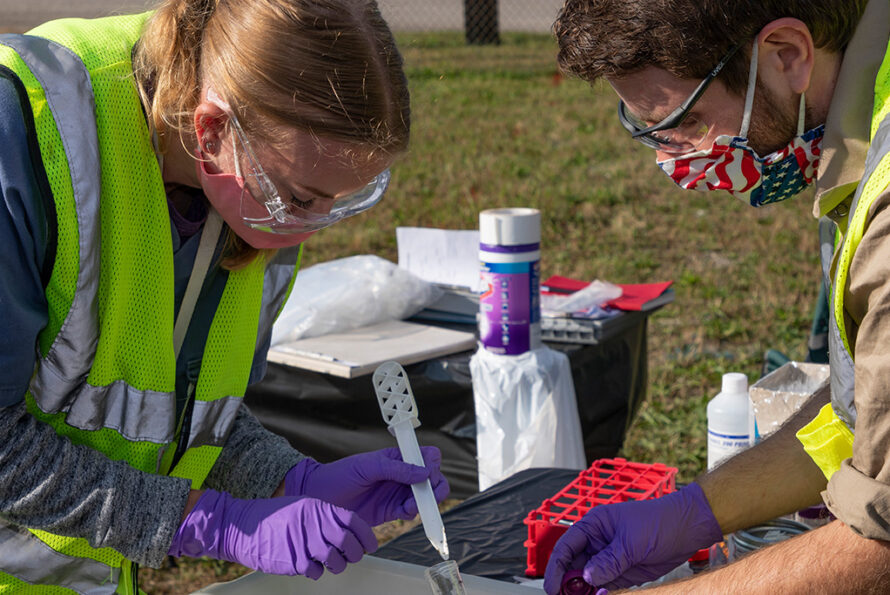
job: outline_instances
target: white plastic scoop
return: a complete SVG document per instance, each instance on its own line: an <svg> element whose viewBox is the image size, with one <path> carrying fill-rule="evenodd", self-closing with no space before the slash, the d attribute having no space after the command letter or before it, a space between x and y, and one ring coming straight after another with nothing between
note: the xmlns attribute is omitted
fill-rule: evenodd
<svg viewBox="0 0 890 595"><path fill-rule="evenodd" d="M395 361L382 363L374 373L372 379L380 408L389 431L396 439L404 462L420 466L424 464L414 429L420 425L415 399L404 368ZM445 561L450 559L444 527L429 479L411 486L426 536Z"/></svg>

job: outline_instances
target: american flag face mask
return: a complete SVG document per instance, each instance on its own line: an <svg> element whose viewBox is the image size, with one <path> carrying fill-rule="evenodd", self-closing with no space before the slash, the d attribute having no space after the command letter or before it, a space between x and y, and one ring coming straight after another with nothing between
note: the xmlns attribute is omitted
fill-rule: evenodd
<svg viewBox="0 0 890 595"><path fill-rule="evenodd" d="M805 98L801 94L797 134L787 146L764 157L760 157L748 144L747 133L750 121L756 79L757 42L753 44L751 68L742 127L738 136L719 135L710 148L658 162L659 167L681 188L700 191L725 190L743 201L755 207L782 201L799 193L815 180L821 153L821 143L824 133L824 125L804 132Z"/></svg>

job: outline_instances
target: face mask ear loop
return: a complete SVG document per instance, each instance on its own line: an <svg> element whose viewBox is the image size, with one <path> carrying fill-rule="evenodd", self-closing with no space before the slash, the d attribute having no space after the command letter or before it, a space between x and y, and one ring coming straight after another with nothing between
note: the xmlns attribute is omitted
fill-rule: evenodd
<svg viewBox="0 0 890 595"><path fill-rule="evenodd" d="M752 111L757 75L758 43L757 39L755 38L752 49L748 86L746 96L743 119L739 135L742 138L747 138L747 135Z"/></svg>
<svg viewBox="0 0 890 595"><path fill-rule="evenodd" d="M804 132L805 120L805 92L802 92L800 97L799 114L797 136L801 136Z"/></svg>

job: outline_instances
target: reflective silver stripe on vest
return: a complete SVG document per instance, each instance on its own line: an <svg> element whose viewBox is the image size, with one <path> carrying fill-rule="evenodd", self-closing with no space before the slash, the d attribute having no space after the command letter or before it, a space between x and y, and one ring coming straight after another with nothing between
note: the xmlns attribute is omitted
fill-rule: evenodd
<svg viewBox="0 0 890 595"><path fill-rule="evenodd" d="M836 247L837 226L833 220L828 217L823 217L819 219L818 230L819 228L820 257L824 287L826 291L826 295L831 296L832 281L830 269L832 259L837 246Z"/></svg>
<svg viewBox="0 0 890 595"><path fill-rule="evenodd" d="M171 429L175 427L174 411L171 394L146 391L138 391L120 381L105 387L96 387L85 385L67 411L66 423L77 428L90 431L106 428L114 429L130 441L145 441L163 444L171 442L175 437ZM223 446L242 400L240 396L230 396L210 401L196 401L191 419L189 447L206 445Z"/></svg>
<svg viewBox="0 0 890 595"><path fill-rule="evenodd" d="M54 117L68 162L77 214L80 267L72 305L50 350L37 369L36 387L55 386L57 391L67 394L78 388L91 368L98 337L98 303L95 299L99 278L99 232L100 166L94 102L89 75L80 58L69 49L43 38L24 36L3 36L2 42L17 52L43 88L48 105Z"/></svg>
<svg viewBox="0 0 890 595"><path fill-rule="evenodd" d="M0 570L32 585L52 585L64 587L85 595L113 595L120 579L120 569L112 567L92 559L71 557L57 552L29 532L0 523Z"/></svg>
<svg viewBox="0 0 890 595"><path fill-rule="evenodd" d="M838 327L834 312L834 292L843 292L846 288L837 286L837 277L832 289L831 310L829 328L829 355L831 372L830 379L832 407L836 414L853 431L856 419L855 398L855 369L853 357L846 349ZM870 145L866 158L864 174L855 194L850 210L849 221L852 221L858 207L862 192L868 179L872 175L883 158L890 153L890 117L886 117L881 123ZM864 204L862 208L869 208L870 204ZM870 199L875 197L865 197Z"/></svg>
<svg viewBox="0 0 890 595"><path fill-rule="evenodd" d="M80 429L92 431L105 427L114 429L129 441L147 441L162 444L168 443L174 439L175 417L175 396L171 393L137 390L120 380L107 386L97 387L84 383L77 392L76 397L70 404L65 403L72 395L56 394L51 385L37 393L32 383L32 393L41 409L48 413L67 411L66 424ZM61 399L51 404L55 407L50 410L45 408L51 398Z"/></svg>
<svg viewBox="0 0 890 595"><path fill-rule="evenodd" d="M204 445L221 446L225 443L238 411L243 402L241 398L232 396L210 401L195 401L193 410L191 427L187 446L191 448Z"/></svg>
<svg viewBox="0 0 890 595"><path fill-rule="evenodd" d="M279 250L273 259L267 266L264 274L263 297L263 306L260 312L257 341L257 349L263 347L271 338L273 324L288 295L287 291L292 277L295 273L295 268L299 257L300 245Z"/></svg>
<svg viewBox="0 0 890 595"><path fill-rule="evenodd" d="M856 415L854 399L855 372L854 363L850 355L844 347L833 312L829 318L829 351L831 402L835 413L852 431L855 425Z"/></svg>

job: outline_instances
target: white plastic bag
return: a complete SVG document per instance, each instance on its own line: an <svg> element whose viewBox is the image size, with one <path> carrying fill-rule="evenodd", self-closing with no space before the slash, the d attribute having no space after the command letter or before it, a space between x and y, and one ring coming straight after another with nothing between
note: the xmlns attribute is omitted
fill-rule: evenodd
<svg viewBox="0 0 890 595"><path fill-rule="evenodd" d="M543 347L515 356L494 354L480 347L470 360L475 409L479 487L481 491L521 470L534 467L568 468L582 470L586 468L581 429L569 359L564 353Z"/></svg>
<svg viewBox="0 0 890 595"><path fill-rule="evenodd" d="M299 272L291 294L273 327L271 345L276 345L301 339L340 332L389 320L398 320L410 317L440 297L443 290L386 260L373 255L359 255L318 264Z"/></svg>
<svg viewBox="0 0 890 595"><path fill-rule="evenodd" d="M586 287L570 294L562 295L541 293L541 309L552 314L563 314L570 315L577 312L588 312L594 309L601 308L603 304L620 297L623 292L620 286L605 281L595 280Z"/></svg>

